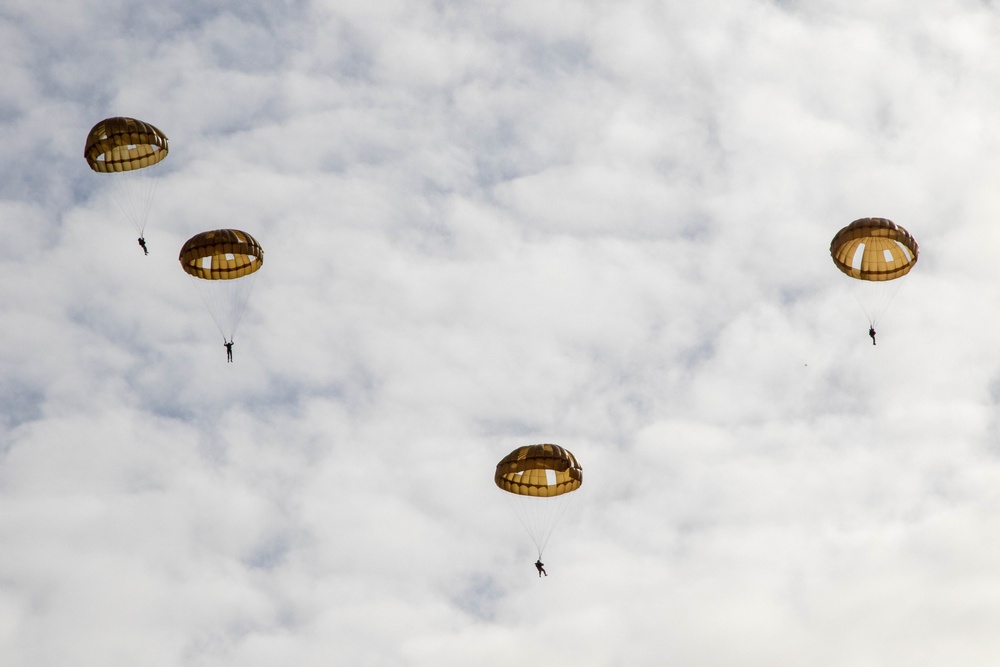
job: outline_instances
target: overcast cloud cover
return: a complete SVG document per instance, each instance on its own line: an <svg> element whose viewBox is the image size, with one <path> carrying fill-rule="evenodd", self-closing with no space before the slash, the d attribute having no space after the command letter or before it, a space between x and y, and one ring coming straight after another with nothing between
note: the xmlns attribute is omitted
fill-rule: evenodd
<svg viewBox="0 0 1000 667"><path fill-rule="evenodd" d="M593 665L768 666L995 665L1000 649L1000 315L1000 226L1000 5L972 0L797 0L416 2L404 0L0 1L0 664L22 667L357 665ZM496 462L517 446L544 441L568 447L585 467L585 482L545 553L549 578L536 577L532 544L491 480ZM82 156L85 135L98 120L119 114L152 122L170 137L141 255L130 226ZM247 230L265 246L265 259L228 365L220 336L176 259L181 243L197 232L224 227ZM864 314L828 255L829 240L840 227L868 215L890 218L914 233L922 252L870 345Z"/></svg>

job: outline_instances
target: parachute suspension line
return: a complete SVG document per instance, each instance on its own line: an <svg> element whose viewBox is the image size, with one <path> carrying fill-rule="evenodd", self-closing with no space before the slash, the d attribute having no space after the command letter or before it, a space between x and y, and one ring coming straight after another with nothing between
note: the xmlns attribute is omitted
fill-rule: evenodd
<svg viewBox="0 0 1000 667"><path fill-rule="evenodd" d="M549 518L546 524L548 530L544 530L541 534L541 544L539 547L539 559L546 546L555 528L562 519L574 497L574 494L563 494L552 499L555 503L545 503L552 506L552 510L548 512Z"/></svg>
<svg viewBox="0 0 1000 667"><path fill-rule="evenodd" d="M217 327L227 342L232 342L237 328L241 320L252 289L256 272L236 279L208 281L193 277L194 285Z"/></svg>
<svg viewBox="0 0 1000 667"><path fill-rule="evenodd" d="M158 179L149 175L143 169L110 174L105 177L110 183L110 193L118 206L140 237L144 236L144 231L152 205Z"/></svg>
<svg viewBox="0 0 1000 667"><path fill-rule="evenodd" d="M539 542L536 538L536 531L533 529L534 523L530 521L526 509L523 505L525 499L505 493L504 495L508 504L518 520L535 545L538 552L538 557L540 560L542 553L542 549Z"/></svg>
<svg viewBox="0 0 1000 667"><path fill-rule="evenodd" d="M848 278L855 298L861 307L873 328L877 328L877 326L897 294L902 283L901 279L889 281L867 281Z"/></svg>
<svg viewBox="0 0 1000 667"><path fill-rule="evenodd" d="M223 282L232 284L225 286L231 290L231 296L229 302L229 309L226 315L231 325L229 340L232 341L235 332L241 322L256 276L256 272L238 279Z"/></svg>
<svg viewBox="0 0 1000 667"><path fill-rule="evenodd" d="M504 492L504 496L514 513L534 544L540 559L554 530L566 512L572 500L573 494L569 493L551 497L526 496L511 494Z"/></svg>

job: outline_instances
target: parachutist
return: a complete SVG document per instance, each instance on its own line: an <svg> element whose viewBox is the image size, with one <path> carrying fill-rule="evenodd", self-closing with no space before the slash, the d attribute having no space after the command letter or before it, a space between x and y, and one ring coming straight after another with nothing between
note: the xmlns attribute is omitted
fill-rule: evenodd
<svg viewBox="0 0 1000 667"><path fill-rule="evenodd" d="M138 242L141 247L146 255L148 256L148 251L145 240L143 237L139 237Z"/></svg>
<svg viewBox="0 0 1000 667"><path fill-rule="evenodd" d="M869 330L868 334L871 338L873 342L873 345L876 345L876 332L872 325Z"/></svg>
<svg viewBox="0 0 1000 667"><path fill-rule="evenodd" d="M227 351L227 362L231 363L233 360L232 348L234 344L232 340L224 343L224 345Z"/></svg>
<svg viewBox="0 0 1000 667"><path fill-rule="evenodd" d="M544 568L544 564L538 559L534 565L538 571L540 578L544 574L547 578L547 573Z"/></svg>

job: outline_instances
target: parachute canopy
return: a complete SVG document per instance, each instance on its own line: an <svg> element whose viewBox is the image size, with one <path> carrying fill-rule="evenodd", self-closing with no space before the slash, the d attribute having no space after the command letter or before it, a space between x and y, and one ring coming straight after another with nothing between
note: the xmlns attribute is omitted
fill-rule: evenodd
<svg viewBox="0 0 1000 667"><path fill-rule="evenodd" d="M513 451L497 464L494 483L503 490L516 495L543 497L553 497L574 491L582 485L583 471L571 452L551 443L519 447Z"/></svg>
<svg viewBox="0 0 1000 667"><path fill-rule="evenodd" d="M568 450L553 444L539 444L517 448L497 464L494 480L522 524L535 545L540 559L552 532L566 510L570 500L583 481L582 467Z"/></svg>
<svg viewBox="0 0 1000 667"><path fill-rule="evenodd" d="M189 239L182 247L179 257L182 267L189 275L206 280L231 280L255 273L263 265L263 249L253 237L245 232L233 229L221 229L200 233Z"/></svg>
<svg viewBox="0 0 1000 667"><path fill-rule="evenodd" d="M200 293L225 340L232 341L241 318L252 287L252 279L263 264L263 249L253 237L245 232L233 229L220 229L197 234L186 242L180 251L179 260L184 271L194 278Z"/></svg>
<svg viewBox="0 0 1000 667"><path fill-rule="evenodd" d="M113 117L101 121L94 126L87 137L84 154L87 161L92 170L103 173L133 171L156 164L165 158L168 153L168 139L159 129L150 124L129 117Z"/></svg>
<svg viewBox="0 0 1000 667"><path fill-rule="evenodd" d="M862 218L853 222L839 231L832 240L830 250L834 262L841 271L852 278L869 281L888 281L904 276L910 271L917 261L919 254L917 242L904 228L885 218Z"/></svg>
<svg viewBox="0 0 1000 667"><path fill-rule="evenodd" d="M854 221L839 231L832 240L830 248L831 257L840 271L849 277L855 296L874 328L888 307L900 284L898 279L908 274L917 261L919 250L916 240L902 227L885 218L863 218Z"/></svg>

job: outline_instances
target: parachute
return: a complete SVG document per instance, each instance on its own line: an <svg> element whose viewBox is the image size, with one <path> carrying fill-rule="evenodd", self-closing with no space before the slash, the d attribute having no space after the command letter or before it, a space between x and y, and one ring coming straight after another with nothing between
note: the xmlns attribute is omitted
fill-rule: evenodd
<svg viewBox="0 0 1000 667"><path fill-rule="evenodd" d="M917 261L919 250L916 240L902 227L885 218L863 218L854 221L839 231L831 242L830 253L838 269L850 278L857 299L874 329L900 286L898 279L908 274Z"/></svg>
<svg viewBox="0 0 1000 667"><path fill-rule="evenodd" d="M186 242L180 251L179 260L184 271L195 279L195 284L212 317L226 341L232 341L235 331L239 324L257 272L263 264L263 249L253 237L245 232L233 229L220 229L197 234Z"/></svg>
<svg viewBox="0 0 1000 667"><path fill-rule="evenodd" d="M583 484L583 470L571 452L555 444L538 444L517 448L497 464L494 481L501 490L537 548L539 560L552 532L564 513L575 491Z"/></svg>
<svg viewBox="0 0 1000 667"><path fill-rule="evenodd" d="M87 137L84 154L90 168L95 172L112 175L108 178L112 195L141 238L143 234L155 190L156 179L150 177L147 168L161 162L168 154L168 139L161 131L152 125L132 118L122 117L112 117L101 121L94 126Z"/></svg>

